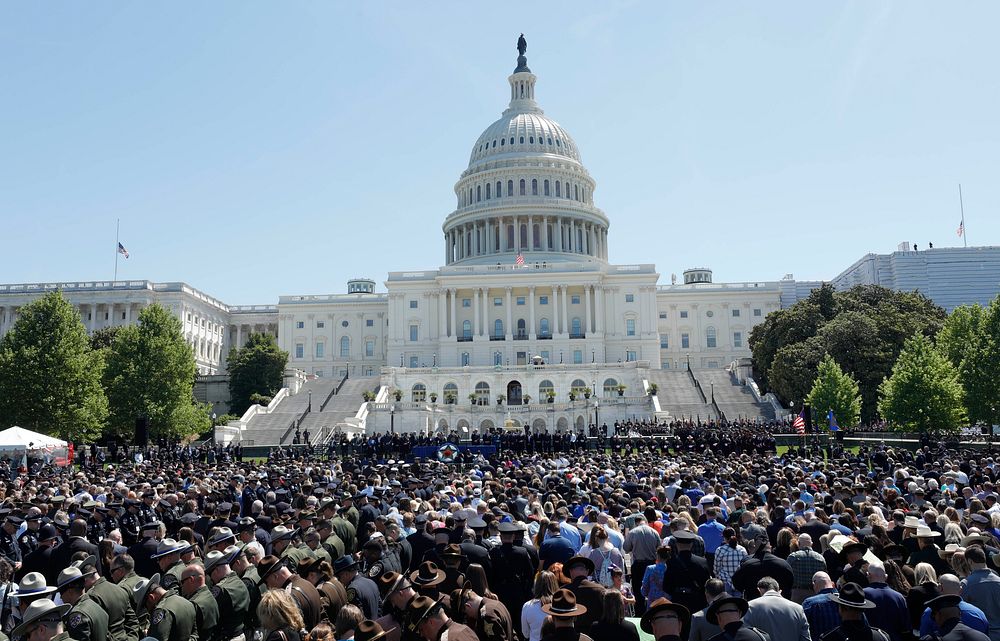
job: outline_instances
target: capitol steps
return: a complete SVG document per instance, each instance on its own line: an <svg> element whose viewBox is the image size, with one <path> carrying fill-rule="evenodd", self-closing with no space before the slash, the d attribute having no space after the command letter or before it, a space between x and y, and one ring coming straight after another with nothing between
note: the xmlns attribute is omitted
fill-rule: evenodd
<svg viewBox="0 0 1000 641"><path fill-rule="evenodd" d="M699 390L686 370L648 370L647 379L650 384L656 384L658 389L657 394L661 410L669 413L671 417L676 419L687 418L707 420L719 418L715 410Z"/></svg>
<svg viewBox="0 0 1000 641"><path fill-rule="evenodd" d="M740 384L729 370L721 369L700 369L693 372L696 379L700 382L702 389L710 400L714 390L715 402L728 420L736 420L740 418L746 418L750 420L774 420L774 409L770 404L758 402L748 387Z"/></svg>

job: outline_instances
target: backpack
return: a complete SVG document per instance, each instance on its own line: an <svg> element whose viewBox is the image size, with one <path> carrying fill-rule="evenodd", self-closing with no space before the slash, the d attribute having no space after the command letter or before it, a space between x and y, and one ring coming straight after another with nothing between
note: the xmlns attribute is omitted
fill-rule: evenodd
<svg viewBox="0 0 1000 641"><path fill-rule="evenodd" d="M611 557L611 550L607 551L601 551L602 560L600 565L597 569L595 579L596 577L598 583L605 587L613 587L613 581L611 571L612 566Z"/></svg>

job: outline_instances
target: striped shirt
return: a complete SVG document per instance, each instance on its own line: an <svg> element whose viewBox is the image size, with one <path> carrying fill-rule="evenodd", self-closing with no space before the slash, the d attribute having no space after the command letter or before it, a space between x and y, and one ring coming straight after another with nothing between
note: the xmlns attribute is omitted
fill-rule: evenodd
<svg viewBox="0 0 1000 641"><path fill-rule="evenodd" d="M714 560L714 572L715 576L724 582L726 591L732 594L734 590L732 582L732 576L739 568L742 562L748 555L747 551L742 545L738 545L734 548L727 544L723 544L716 550Z"/></svg>
<svg viewBox="0 0 1000 641"><path fill-rule="evenodd" d="M827 570L827 564L823 556L811 549L801 549L792 553L787 557L787 561L792 571L793 577L793 588L809 590L812 591L812 581L813 575L817 572Z"/></svg>

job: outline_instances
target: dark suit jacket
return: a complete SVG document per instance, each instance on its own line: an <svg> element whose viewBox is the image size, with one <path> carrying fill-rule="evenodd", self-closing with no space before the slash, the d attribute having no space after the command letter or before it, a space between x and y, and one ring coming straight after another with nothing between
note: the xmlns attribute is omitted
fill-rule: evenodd
<svg viewBox="0 0 1000 641"><path fill-rule="evenodd" d="M582 577L577 577L566 587L576 596L577 602L587 608L587 612L576 618L575 626L577 631L588 633L592 625L599 617L603 609L603 597L604 587L597 583Z"/></svg>
<svg viewBox="0 0 1000 641"><path fill-rule="evenodd" d="M73 555L78 552L84 552L88 555L94 555L98 556L98 571L101 572L100 562L100 558L98 554L98 547L82 537L75 537L69 536L62 544L57 547L53 553L53 561L58 565L60 569L64 569L69 566Z"/></svg>

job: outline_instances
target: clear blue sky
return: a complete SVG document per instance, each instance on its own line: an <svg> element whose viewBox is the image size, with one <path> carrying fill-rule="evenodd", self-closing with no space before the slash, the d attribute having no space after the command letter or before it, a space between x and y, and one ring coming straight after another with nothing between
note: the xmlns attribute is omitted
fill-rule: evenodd
<svg viewBox="0 0 1000 641"><path fill-rule="evenodd" d="M957 183L962 182L970 243L1000 244L999 3L868 2L534 2L338 2L217 2L203 3L102 2L52 3L7 2L0 12L0 282L110 279L117 217L131 259L120 264L119 279L183 280L232 304L274 303L281 294L345 292L347 278L362 274L382 283L388 271L434 268L444 259L441 223L455 205L454 187L475 139L505 108L517 34L524 31L541 106L573 135L598 186L594 199L611 219L610 258L615 263L656 262L664 283L687 267L710 265L718 280L831 278L867 251L891 251L900 241L960 245Z"/></svg>

